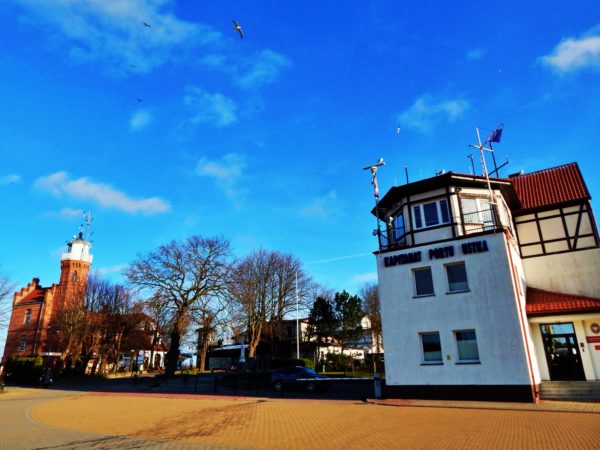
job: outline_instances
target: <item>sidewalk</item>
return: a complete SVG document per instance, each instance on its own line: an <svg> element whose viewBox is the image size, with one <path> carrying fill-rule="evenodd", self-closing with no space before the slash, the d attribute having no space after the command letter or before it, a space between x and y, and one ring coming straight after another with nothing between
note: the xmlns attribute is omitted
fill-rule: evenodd
<svg viewBox="0 0 600 450"><path fill-rule="evenodd" d="M600 413L600 403L586 402L577 402L555 401L541 400L538 404L528 403L494 402L474 401L429 400L411 399L373 399L369 398L365 402L376 405L402 407L452 408L463 409L498 410L525 411L552 412L591 413L596 414Z"/></svg>

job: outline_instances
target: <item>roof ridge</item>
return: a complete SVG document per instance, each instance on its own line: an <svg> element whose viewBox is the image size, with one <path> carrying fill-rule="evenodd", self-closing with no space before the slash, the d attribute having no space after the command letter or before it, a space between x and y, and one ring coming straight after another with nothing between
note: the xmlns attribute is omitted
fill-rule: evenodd
<svg viewBox="0 0 600 450"><path fill-rule="evenodd" d="M594 300L600 301L600 298L576 294L563 293L561 292L553 291L527 286L527 291L531 290L533 291L537 291L541 293L545 293L555 295L574 298Z"/></svg>
<svg viewBox="0 0 600 450"><path fill-rule="evenodd" d="M532 175L540 173L554 170L569 166L576 166L579 171L578 163L576 161L572 161L574 162L567 163L552 167L543 169L540 169L532 172L528 172L518 176L514 177L509 177L509 179L514 179L518 178Z"/></svg>

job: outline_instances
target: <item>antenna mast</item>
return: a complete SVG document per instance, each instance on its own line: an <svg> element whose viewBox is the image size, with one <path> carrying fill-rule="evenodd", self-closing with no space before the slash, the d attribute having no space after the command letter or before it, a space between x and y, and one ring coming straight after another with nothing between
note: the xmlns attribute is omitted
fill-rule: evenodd
<svg viewBox="0 0 600 450"><path fill-rule="evenodd" d="M376 215L377 227L375 231L374 229L373 235L377 235L378 239L379 248L381 248L381 242L380 221L378 208L379 198L379 191L377 177L377 171L378 167L385 165L384 159L380 158L375 164L369 166L363 167L363 170L370 170L372 175L371 184L373 185L375 202Z"/></svg>
<svg viewBox="0 0 600 450"><path fill-rule="evenodd" d="M490 200L490 204L495 205L495 201L491 187L485 156L485 151L489 152L493 155L493 149L491 145L492 142L500 142L503 129L503 124L501 123L498 128L491 132L486 141L482 142L480 134L479 127L476 127L476 132L478 141L478 145L473 144L469 144L469 147L475 148L480 151L480 155L483 174L485 177L488 189ZM493 157L494 165L494 171L491 173L498 173L499 167L496 166L495 161L495 157ZM490 149L484 146L489 143ZM503 166L509 162L507 161ZM471 160L472 160L471 154L470 156Z"/></svg>
<svg viewBox="0 0 600 450"><path fill-rule="evenodd" d="M83 232L84 230L84 240L86 240L87 241L89 236L91 236L90 232L91 224L92 220L93 222L93 218L91 214L91 211L84 211L83 214L85 226Z"/></svg>

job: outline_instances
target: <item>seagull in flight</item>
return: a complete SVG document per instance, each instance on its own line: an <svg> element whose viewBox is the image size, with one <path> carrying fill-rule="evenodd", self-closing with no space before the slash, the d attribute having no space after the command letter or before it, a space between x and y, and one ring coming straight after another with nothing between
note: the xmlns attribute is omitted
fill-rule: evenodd
<svg viewBox="0 0 600 450"><path fill-rule="evenodd" d="M146 22L143 22L143 25L148 28L151 28L151 25Z"/></svg>
<svg viewBox="0 0 600 450"><path fill-rule="evenodd" d="M233 20L232 21L234 25L234 30L238 31L239 34L241 39L243 39L243 31L241 27L238 23L237 21Z"/></svg>
<svg viewBox="0 0 600 450"><path fill-rule="evenodd" d="M396 130L397 134L400 134L401 129L399 125Z"/></svg>

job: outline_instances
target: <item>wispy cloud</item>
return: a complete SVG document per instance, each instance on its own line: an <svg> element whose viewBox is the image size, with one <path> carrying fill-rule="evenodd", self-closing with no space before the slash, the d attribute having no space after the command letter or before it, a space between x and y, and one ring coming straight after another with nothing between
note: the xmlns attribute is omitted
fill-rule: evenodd
<svg viewBox="0 0 600 450"><path fill-rule="evenodd" d="M236 201L245 195L245 192L239 188L239 182L243 174L243 171L246 165L245 158L237 153L230 153L225 155L221 158L216 160L210 160L206 158L201 158L198 162L195 172L197 175L211 178L223 191L228 199Z"/></svg>
<svg viewBox="0 0 600 450"><path fill-rule="evenodd" d="M170 210L170 204L162 199L155 197L138 199L132 198L124 193L117 190L108 184L95 182L85 177L74 179L70 179L66 172L62 171L38 179L35 183L36 188L47 192L58 197L65 195L77 199L93 201L105 208L111 208L134 214L135 213L152 214L163 213Z"/></svg>
<svg viewBox="0 0 600 450"><path fill-rule="evenodd" d="M414 104L401 113L398 118L399 122L404 126L415 129L424 133L430 132L435 126L443 122L453 122L460 118L470 107L469 102L463 98L445 99L437 99L427 94L417 99Z"/></svg>
<svg viewBox="0 0 600 450"><path fill-rule="evenodd" d="M246 88L257 88L263 85L273 83L278 77L281 70L291 65L291 61L283 55L267 49L265 49L253 58L247 60L248 67L235 78L235 82L241 87Z"/></svg>
<svg viewBox="0 0 600 450"><path fill-rule="evenodd" d="M4 176L0 176L0 185L4 185L13 184L19 183L21 180L21 176L17 174L9 174Z"/></svg>
<svg viewBox="0 0 600 450"><path fill-rule="evenodd" d="M600 69L600 29L597 27L586 33L580 38L568 38L559 43L550 54L540 57L539 61L543 64L561 73L572 72L586 68Z"/></svg>
<svg viewBox="0 0 600 450"><path fill-rule="evenodd" d="M95 269L95 272L99 275L106 275L114 273L120 273L128 267L128 265L126 264L119 264L109 267L102 267Z"/></svg>
<svg viewBox="0 0 600 450"><path fill-rule="evenodd" d="M324 220L330 220L338 216L339 213L336 207L339 205L338 196L335 190L331 190L324 195L313 199L305 206L299 210L300 215L306 218Z"/></svg>
<svg viewBox="0 0 600 450"><path fill-rule="evenodd" d="M78 218L83 218L85 212L81 209L63 208L58 211L49 211L44 214L46 217L57 218L69 219Z"/></svg>
<svg viewBox="0 0 600 450"><path fill-rule="evenodd" d="M139 109L133 113L130 119L129 123L131 131L137 131L141 130L150 124L153 119L152 113L146 109Z"/></svg>
<svg viewBox="0 0 600 450"><path fill-rule="evenodd" d="M467 52L466 57L467 60L478 60L482 59L486 52L484 49L474 49Z"/></svg>
<svg viewBox="0 0 600 450"><path fill-rule="evenodd" d="M237 107L236 103L230 98L218 93L209 93L195 86L191 86L186 89L186 94L183 100L184 105L191 115L190 121L192 124L209 123L219 127L223 127L231 124L237 121L237 117L236 113Z"/></svg>
<svg viewBox="0 0 600 450"><path fill-rule="evenodd" d="M370 272L366 273L360 274L355 275L350 279L349 284L353 285L365 283L370 282L374 282L378 281L378 277L376 272Z"/></svg>
<svg viewBox="0 0 600 450"><path fill-rule="evenodd" d="M53 33L53 37L64 37L69 44L71 56L82 61L103 61L114 70L129 71L145 73L171 59L183 49L205 44L218 43L222 38L220 33L205 25L193 23L177 18L173 12L174 0L129 0L109 1L93 0L83 1L61 0L22 0L18 2L31 22L45 26ZM143 22L149 23L150 27L144 26Z"/></svg>

